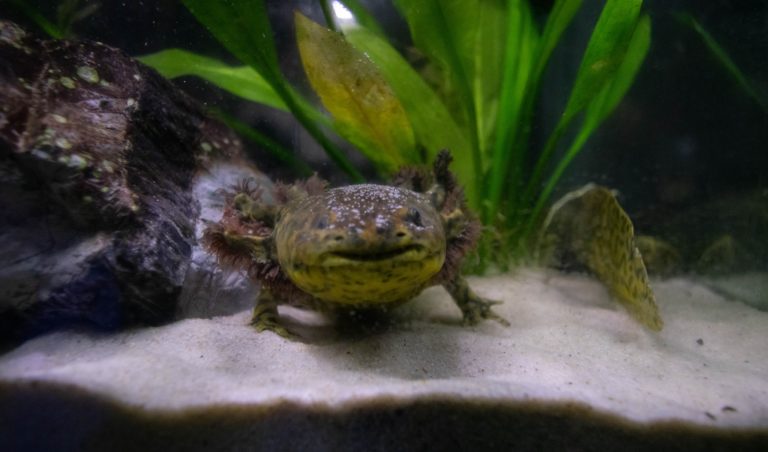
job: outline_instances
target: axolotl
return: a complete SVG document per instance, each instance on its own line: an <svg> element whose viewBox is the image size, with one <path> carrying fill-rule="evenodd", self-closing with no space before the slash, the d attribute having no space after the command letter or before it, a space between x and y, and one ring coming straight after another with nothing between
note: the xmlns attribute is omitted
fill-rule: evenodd
<svg viewBox="0 0 768 452"><path fill-rule="evenodd" d="M469 210L462 190L448 167L452 159L448 151L440 151L431 169L404 167L394 176L392 185L362 184L331 188L316 176L294 185L277 185L273 204L262 201L261 190L242 183L229 197L221 220L207 228L204 234L204 244L222 264L244 270L262 285L251 321L258 331L268 330L287 337L292 335L281 323L277 307L281 304L295 305L325 312L333 311L386 310L408 301L430 286L443 285L463 314L464 324L475 324L484 319L492 319L506 325L507 321L491 310L496 301L486 300L473 292L460 272L462 259L476 244L480 229L479 221Z"/></svg>

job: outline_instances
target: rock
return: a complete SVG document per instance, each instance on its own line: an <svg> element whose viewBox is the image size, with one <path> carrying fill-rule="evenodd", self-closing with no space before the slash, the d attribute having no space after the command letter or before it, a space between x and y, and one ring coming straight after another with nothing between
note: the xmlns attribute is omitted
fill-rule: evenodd
<svg viewBox="0 0 768 452"><path fill-rule="evenodd" d="M221 124L209 119L199 105L156 73L116 49L95 42L36 39L9 22L0 22L0 200L5 208L0 230L0 338L26 337L64 325L84 323L108 330L134 324L159 324L173 318L196 244L195 232L200 209L193 190L198 173L217 158L239 154L241 145L235 135Z"/></svg>
<svg viewBox="0 0 768 452"><path fill-rule="evenodd" d="M642 233L663 241L674 249L677 261L674 266L678 273L687 271L715 277L754 271L768 268L768 190L761 189L713 195L713 199L683 208L678 206L661 209L651 207L634 218L636 229Z"/></svg>
<svg viewBox="0 0 768 452"><path fill-rule="evenodd" d="M472 286L483 296L504 301L497 311L513 323L508 329L490 321L471 328L461 326L461 315L443 290L435 287L393 312L392 322L362 334L340 333L318 315L288 308L284 313L300 326L306 342L290 342L270 333L257 334L248 324L249 311L211 319L190 319L163 326L112 334L58 332L34 339L0 357L0 438L12 439L11 449L68 449L89 450L134 449L217 450L243 448L259 450L444 450L448 449L543 450L764 450L768 444L768 348L765 341L768 313L725 300L705 287L682 278L653 283L666 325L661 333L653 333L636 324L593 278L526 269L513 275L471 279Z"/></svg>

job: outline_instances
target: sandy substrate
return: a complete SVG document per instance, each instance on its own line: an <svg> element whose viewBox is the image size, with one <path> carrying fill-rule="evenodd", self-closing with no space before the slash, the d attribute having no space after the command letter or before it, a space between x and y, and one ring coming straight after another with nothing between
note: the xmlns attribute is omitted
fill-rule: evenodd
<svg viewBox="0 0 768 452"><path fill-rule="evenodd" d="M414 405L430 400L454 403L519 406L566 407L607 415L626 425L646 426L673 423L724 431L750 431L762 442L768 429L768 313L724 297L699 284L679 278L652 284L666 325L661 333L651 333L635 323L593 278L536 270L521 270L513 275L471 279L471 285L482 295L505 302L496 309L512 323L509 328L490 321L475 327L461 327L459 312L442 288L433 288L395 312L389 324L364 331L340 332L321 318L294 309L282 311L304 341L290 342L270 333L258 334L248 326L249 312L209 319L189 319L166 326L108 335L64 331L34 339L0 357L0 398L21 405L25 399L11 396L8 387L23 389L49 387L80 389L84 397L96 397L125 409L164 416L217 409L257 408L262 415L272 407L291 406L298 410L336 412L363 407ZM0 416L11 416L12 406L5 404Z"/></svg>

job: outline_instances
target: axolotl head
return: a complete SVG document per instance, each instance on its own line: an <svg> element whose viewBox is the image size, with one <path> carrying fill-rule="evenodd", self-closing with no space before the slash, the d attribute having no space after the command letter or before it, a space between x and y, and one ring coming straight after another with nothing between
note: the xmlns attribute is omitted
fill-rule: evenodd
<svg viewBox="0 0 768 452"><path fill-rule="evenodd" d="M446 235L441 216L431 203L428 196L404 188L370 184L360 184L331 189L319 195L307 196L288 205L279 216L274 233L278 260L282 269L300 289L325 302L346 305L374 305L404 301L418 294L442 268L446 254Z"/></svg>

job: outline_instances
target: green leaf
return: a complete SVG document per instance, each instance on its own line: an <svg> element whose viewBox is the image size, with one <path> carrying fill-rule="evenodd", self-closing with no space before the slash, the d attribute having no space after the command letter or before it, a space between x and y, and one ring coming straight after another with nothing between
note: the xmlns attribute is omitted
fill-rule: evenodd
<svg viewBox="0 0 768 452"><path fill-rule="evenodd" d="M283 101L275 92L267 81L257 72L249 66L230 66L218 60L179 49L169 49L137 58L143 63L149 65L168 78L173 78L190 75L200 77L227 91L245 99L267 105L282 110L288 109Z"/></svg>
<svg viewBox="0 0 768 452"><path fill-rule="evenodd" d="M586 118L587 123L593 122L595 128L612 113L633 83L650 47L651 37L651 25L649 16L643 15L640 19L629 43L625 56L614 77L587 109Z"/></svg>
<svg viewBox="0 0 768 452"><path fill-rule="evenodd" d="M615 74L622 62L631 38L635 30L643 0L608 0L605 5L592 34L583 58L567 105L564 114L564 118L571 118L584 109L594 96L599 93L606 82Z"/></svg>
<svg viewBox="0 0 768 452"><path fill-rule="evenodd" d="M316 115L306 108L306 104L293 90L280 72L274 40L263 0L183 0L184 4L197 19L234 55L244 63L256 70L282 100L296 118L324 149L331 159L357 183L364 179L337 146L326 137L316 122Z"/></svg>
<svg viewBox="0 0 768 452"><path fill-rule="evenodd" d="M67 37L64 30L57 25L50 21L34 7L30 5L28 0L11 0L9 3L19 10L42 29L46 34L55 39L62 39Z"/></svg>
<svg viewBox="0 0 768 452"><path fill-rule="evenodd" d="M532 14L526 2L516 1L508 4L504 55L503 56L503 77L501 81L501 89L498 120L495 125L496 133L493 145L492 162L489 172L490 180L486 190L486 205L483 213L486 224L495 221L503 189L515 189L518 184L519 172L515 169L510 180L510 162L520 160L527 149L523 146L515 146L524 130L529 124L524 121L524 105L529 103L528 98L534 94L528 88L535 59L535 52L539 37L533 22Z"/></svg>
<svg viewBox="0 0 768 452"><path fill-rule="evenodd" d="M467 4L465 17L466 23L458 26L464 27L470 46L461 56L469 74L476 118L476 125L478 136L478 146L481 152L487 152L490 148L492 140L495 134L500 107L500 98L502 90L502 81L505 71L504 57L505 49L505 38L507 34L508 19L504 2L495 0L483 0Z"/></svg>
<svg viewBox="0 0 768 452"><path fill-rule="evenodd" d="M431 59L441 65L451 79L461 97L466 109L473 107L471 75L472 64L469 56L474 49L474 36L478 29L478 18L476 14L477 0L421 0L417 1L397 0L395 4L406 19L408 23L414 43L420 49ZM473 118L468 115L468 119L472 124Z"/></svg>
<svg viewBox="0 0 768 452"><path fill-rule="evenodd" d="M532 212L526 229L531 232L537 223L538 218L557 184L568 166L579 153L588 139L605 119L610 115L622 99L634 81L638 71L642 64L650 46L651 34L650 18L646 15L640 18L630 40L625 57L613 77L594 98L588 107L580 129L564 156L558 163L537 200Z"/></svg>
<svg viewBox="0 0 768 452"><path fill-rule="evenodd" d="M699 35L705 44L721 65L733 78L743 91L757 103L764 111L768 111L768 100L757 92L744 74L730 57L725 49L702 27L700 23L691 16L686 14L681 14L677 16L682 22L692 27Z"/></svg>
<svg viewBox="0 0 768 452"><path fill-rule="evenodd" d="M471 144L473 170L476 174L473 183L478 191L482 183L481 178L477 176L483 167L479 146L480 139L477 127L477 114L473 94L472 72L474 68L474 54L477 33L482 27L477 12L481 1L502 2L502 0L396 0L396 5L408 23L414 43L434 62L440 64L459 96L464 114L464 118L455 118L461 123L469 124L468 135Z"/></svg>
<svg viewBox="0 0 768 452"><path fill-rule="evenodd" d="M522 197L523 202L529 202L541 182L543 173L548 165L560 139L568 128L575 116L586 108L595 97L599 95L614 76L623 62L629 45L637 26L642 0L607 0L591 36L584 55L563 115L550 136L536 164Z"/></svg>
<svg viewBox="0 0 768 452"><path fill-rule="evenodd" d="M474 182L477 178L472 161L469 141L452 117L445 105L430 87L399 53L388 43L366 29L360 28L347 31L347 40L358 49L367 54L377 65L402 103L413 127L417 142L427 150L427 160L432 161L440 149L450 149L454 157L453 170L464 187L471 206L476 209L479 205L479 193L473 189Z"/></svg>
<svg viewBox="0 0 768 452"><path fill-rule="evenodd" d="M275 45L265 6L263 1L243 0L183 0L184 4L197 19L234 55L241 61L251 66L273 85L283 83L278 67L278 62Z"/></svg>
<svg viewBox="0 0 768 452"><path fill-rule="evenodd" d="M296 34L302 62L309 81L327 109L335 119L337 132L353 143L385 173L392 173L402 164L418 162L413 131L402 105L374 63L363 53L353 47L339 34L317 24L297 12L295 16Z"/></svg>
<svg viewBox="0 0 768 452"><path fill-rule="evenodd" d="M516 95L522 97L522 105L514 118L514 126L500 128L501 137L494 150L499 157L494 158L494 162L500 162L491 169L491 184L489 184L489 197L495 201L489 203L489 210L486 214L486 222L494 217L503 188L515 194L507 197L507 206L508 212L506 216L508 224L513 224L519 215L521 198L525 199L520 192L528 175L524 171L529 150L529 137L532 127L533 111L540 88L543 75L552 53L582 4L581 0L557 0L549 13L533 56L534 63L523 93L503 90L503 96ZM509 48L506 59L513 59L514 48Z"/></svg>
<svg viewBox="0 0 768 452"><path fill-rule="evenodd" d="M554 49L560 41L560 39L565 30L572 21L576 13L581 8L582 0L557 0L549 14L541 35L541 39L537 50L536 65L532 76L534 80L539 81Z"/></svg>

